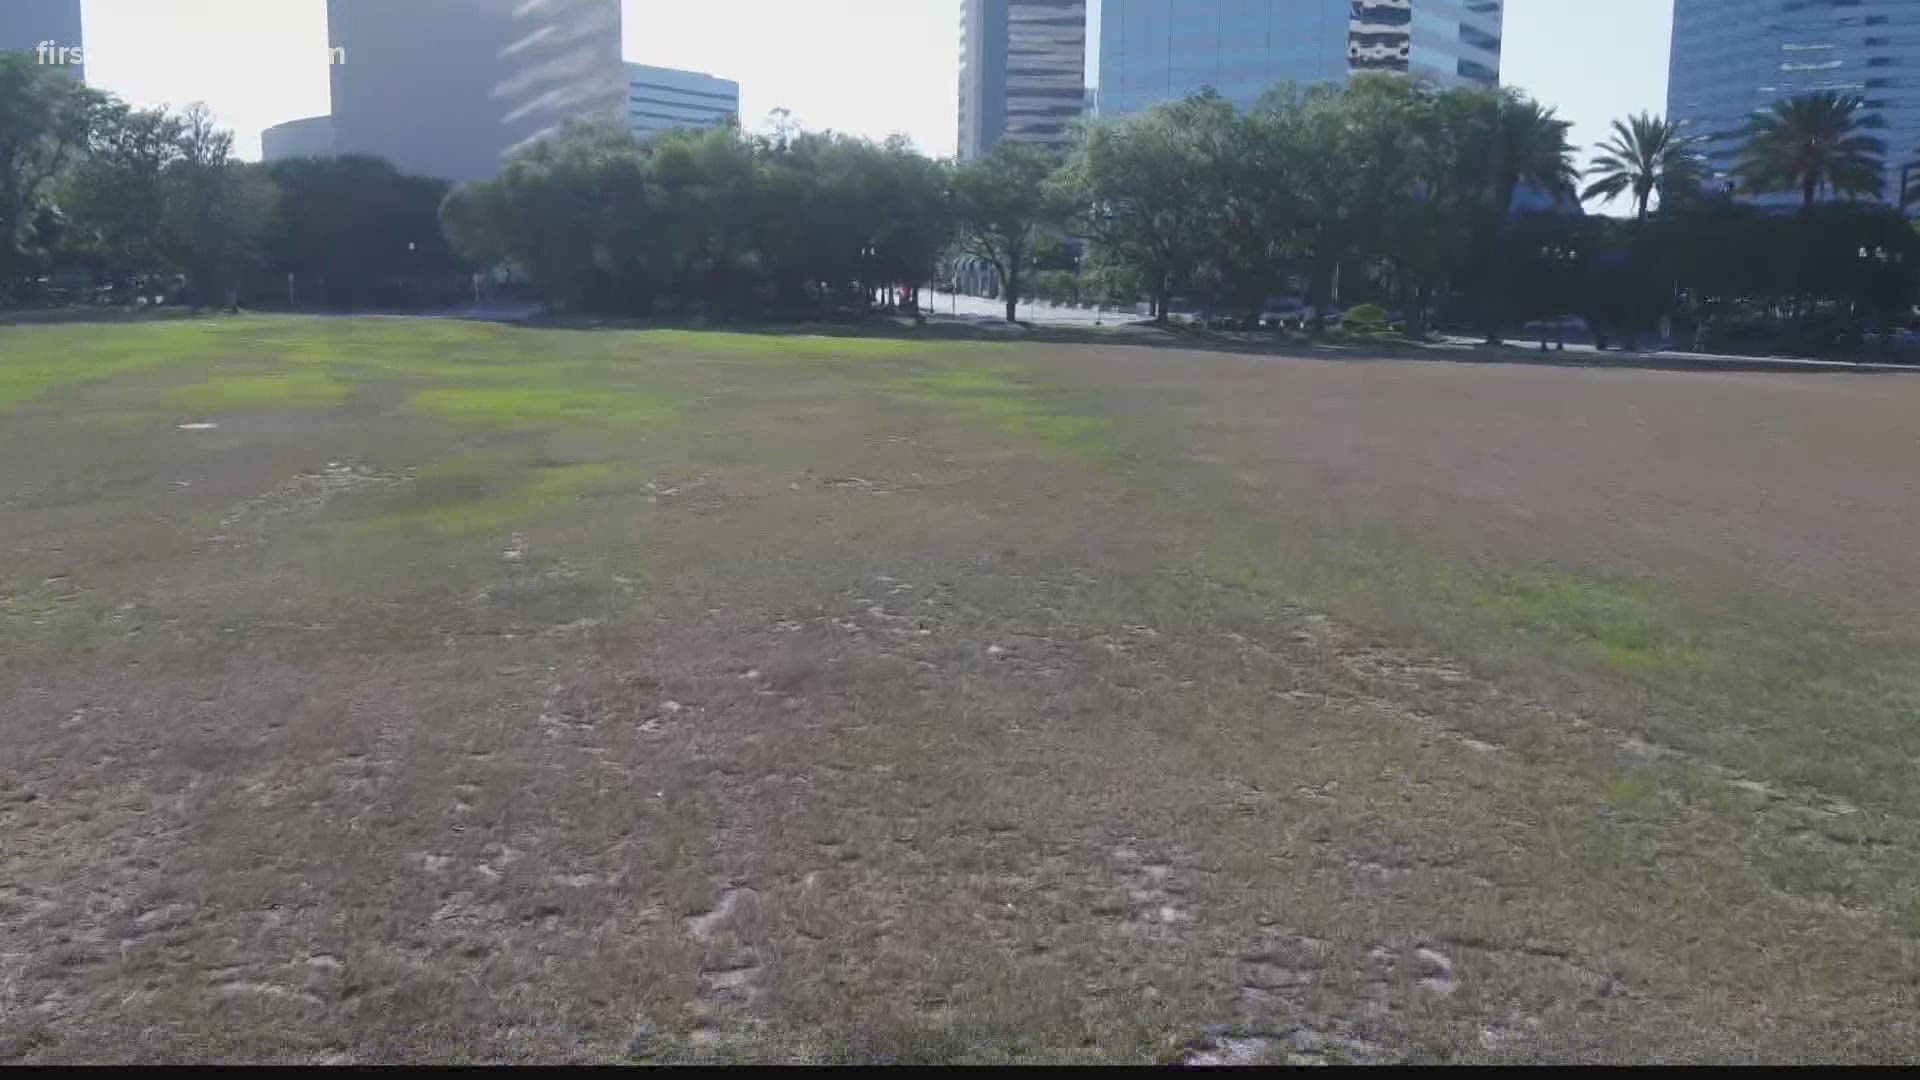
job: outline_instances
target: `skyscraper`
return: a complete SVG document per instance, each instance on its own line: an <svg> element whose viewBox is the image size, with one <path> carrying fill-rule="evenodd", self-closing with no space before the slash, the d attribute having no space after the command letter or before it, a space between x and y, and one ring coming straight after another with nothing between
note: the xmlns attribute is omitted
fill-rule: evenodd
<svg viewBox="0 0 1920 1080"><path fill-rule="evenodd" d="M631 63L626 68L629 95L627 114L634 133L643 138L669 129L714 127L739 119L739 86L737 82L697 72Z"/></svg>
<svg viewBox="0 0 1920 1080"><path fill-rule="evenodd" d="M39 62L61 67L84 79L81 0L0 0L0 51L18 51L32 54Z"/></svg>
<svg viewBox="0 0 1920 1080"><path fill-rule="evenodd" d="M1085 111L1086 0L962 0L959 127L959 155L963 161L980 156L1003 138L1055 148L1065 147L1071 122Z"/></svg>
<svg viewBox="0 0 1920 1080"><path fill-rule="evenodd" d="M1901 166L1920 157L1920 0L1675 0L1667 114L1689 135L1700 136L1717 186L1728 183L1745 121L1753 113L1784 97L1828 89L1864 97L1863 124L1887 145L1888 198L1894 197ZM1796 201L1799 196L1780 196L1779 201Z"/></svg>
<svg viewBox="0 0 1920 1080"><path fill-rule="evenodd" d="M1100 37L1099 114L1122 115L1210 87L1245 108L1275 84L1342 81L1355 71L1395 71L1426 77L1447 85L1499 82L1504 0L1105 0Z"/></svg>
<svg viewBox="0 0 1920 1080"><path fill-rule="evenodd" d="M334 147L339 154L370 154L388 159L405 172L462 181L491 176L513 151L560 128L568 120L592 117L625 118L628 92L622 57L621 0L328 0Z"/></svg>

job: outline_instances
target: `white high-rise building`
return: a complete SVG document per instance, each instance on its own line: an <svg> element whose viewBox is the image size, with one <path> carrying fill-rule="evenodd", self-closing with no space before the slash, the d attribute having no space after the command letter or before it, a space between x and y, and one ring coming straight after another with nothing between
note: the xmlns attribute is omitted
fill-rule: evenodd
<svg viewBox="0 0 1920 1080"><path fill-rule="evenodd" d="M714 127L737 121L739 114L739 86L737 82L702 73L628 62L626 66L627 89L627 116L636 135L645 138L665 130Z"/></svg>

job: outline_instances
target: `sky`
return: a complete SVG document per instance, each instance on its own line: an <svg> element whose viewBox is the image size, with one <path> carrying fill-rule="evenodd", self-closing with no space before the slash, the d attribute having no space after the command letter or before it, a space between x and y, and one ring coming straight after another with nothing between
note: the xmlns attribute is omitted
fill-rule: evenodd
<svg viewBox="0 0 1920 1080"><path fill-rule="evenodd" d="M626 59L704 71L741 82L743 121L754 128L775 108L787 108L801 125L870 136L906 133L922 151L943 157L955 152L960 0L624 0ZM239 153L257 158L259 131L278 122L328 112L325 0L83 0L89 82L140 106L206 104L236 133ZM1643 110L1664 111L1672 0L1507 0L1502 81L1523 88L1573 122L1573 141L1584 152L1606 135L1610 120Z"/></svg>

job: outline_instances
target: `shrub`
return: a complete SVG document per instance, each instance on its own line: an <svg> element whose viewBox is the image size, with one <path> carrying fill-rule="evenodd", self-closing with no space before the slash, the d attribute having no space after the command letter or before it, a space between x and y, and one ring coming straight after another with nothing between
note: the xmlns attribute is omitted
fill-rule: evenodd
<svg viewBox="0 0 1920 1080"><path fill-rule="evenodd" d="M1347 310L1344 314L1342 322L1347 330L1358 333L1380 333L1389 329L1389 312L1379 305L1373 304L1361 304Z"/></svg>

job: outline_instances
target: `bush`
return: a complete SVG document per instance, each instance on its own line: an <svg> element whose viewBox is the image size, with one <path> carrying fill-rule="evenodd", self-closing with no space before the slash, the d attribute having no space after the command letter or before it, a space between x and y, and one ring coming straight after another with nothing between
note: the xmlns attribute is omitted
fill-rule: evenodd
<svg viewBox="0 0 1920 1080"><path fill-rule="evenodd" d="M1380 333L1388 330L1390 318L1388 311L1377 304L1361 304L1347 310L1344 314L1342 322L1345 329L1355 333Z"/></svg>

